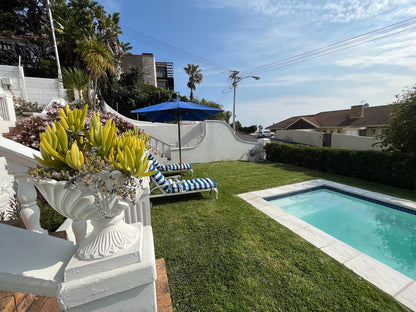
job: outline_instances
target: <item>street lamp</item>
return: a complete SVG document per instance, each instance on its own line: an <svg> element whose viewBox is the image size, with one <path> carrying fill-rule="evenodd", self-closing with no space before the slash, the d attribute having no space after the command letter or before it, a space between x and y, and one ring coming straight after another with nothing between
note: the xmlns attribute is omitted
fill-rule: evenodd
<svg viewBox="0 0 416 312"><path fill-rule="evenodd" d="M232 126L234 133L235 131L235 119L236 115L235 112L236 94L236 89L239 82L246 78L252 78L256 80L258 80L261 78L257 76L250 76L238 77L239 71L235 71L231 71L231 73L229 77L232 81L232 85L234 90L233 109L233 121Z"/></svg>

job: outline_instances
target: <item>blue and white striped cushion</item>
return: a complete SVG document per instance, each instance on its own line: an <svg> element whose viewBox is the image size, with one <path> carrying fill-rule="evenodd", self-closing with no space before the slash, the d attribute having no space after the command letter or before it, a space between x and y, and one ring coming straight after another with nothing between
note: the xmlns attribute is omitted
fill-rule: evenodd
<svg viewBox="0 0 416 312"><path fill-rule="evenodd" d="M170 179L166 179L160 171L156 169L156 172L151 176L154 181L167 193L178 193L182 190L186 192L187 191L201 190L217 188L217 184L213 180L209 178L200 178L189 180L185 180L177 181L180 183L176 183ZM155 170L155 166L151 165L149 170Z"/></svg>
<svg viewBox="0 0 416 312"><path fill-rule="evenodd" d="M173 171L179 171L180 169L180 164L173 164L165 165L161 165L151 153L148 153L148 159L153 165L156 168L160 171L162 172ZM192 169L192 165L188 163L182 163L182 169L185 170L190 170Z"/></svg>
<svg viewBox="0 0 416 312"><path fill-rule="evenodd" d="M151 153L148 153L148 160L152 163L155 168L158 168L160 165L156 159Z"/></svg>
<svg viewBox="0 0 416 312"><path fill-rule="evenodd" d="M151 176L154 181L167 192L169 192L170 184L170 180L166 180L163 174L159 171L152 165L151 164L149 171L156 170L156 172Z"/></svg>
<svg viewBox="0 0 416 312"><path fill-rule="evenodd" d="M180 169L180 164L171 164L167 165L160 165L156 168L159 168L157 169L163 172L172 171L179 171ZM192 165L188 163L182 163L182 170L190 170L192 169Z"/></svg>
<svg viewBox="0 0 416 312"><path fill-rule="evenodd" d="M215 188L218 186L217 185L212 179L208 178L196 178L198 179L189 180L185 180L181 181L181 185L184 190L187 191L202 190Z"/></svg>

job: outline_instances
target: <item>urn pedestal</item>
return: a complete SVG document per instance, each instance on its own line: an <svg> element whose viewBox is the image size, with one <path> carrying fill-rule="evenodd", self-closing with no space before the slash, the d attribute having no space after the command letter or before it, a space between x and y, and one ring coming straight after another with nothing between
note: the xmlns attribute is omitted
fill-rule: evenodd
<svg viewBox="0 0 416 312"><path fill-rule="evenodd" d="M75 187L71 185L66 181L58 181L51 179L29 179L38 189L53 209L64 216L71 219L76 223L82 220L90 220L94 230L85 237L79 235L79 245L75 256L82 260L93 260L105 258L116 254L118 251L127 249L133 245L139 243L143 231L131 224L124 223L123 212L132 202L119 195L119 191L118 186L124 183L125 177L120 171L103 171L98 173L100 180L103 184L98 187L93 187L89 186L84 183L80 183ZM138 185L135 189L135 198L137 199L141 196L142 188Z"/></svg>

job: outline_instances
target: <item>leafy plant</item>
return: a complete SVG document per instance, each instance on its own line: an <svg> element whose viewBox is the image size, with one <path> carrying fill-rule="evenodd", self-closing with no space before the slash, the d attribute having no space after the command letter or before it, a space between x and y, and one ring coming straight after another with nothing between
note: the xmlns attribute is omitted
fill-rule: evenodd
<svg viewBox="0 0 416 312"><path fill-rule="evenodd" d="M14 107L16 116L23 116L23 113L26 112L40 112L42 111L42 107L39 106L38 102L29 102L24 100L20 98L15 98L13 99L14 103Z"/></svg>
<svg viewBox="0 0 416 312"><path fill-rule="evenodd" d="M40 141L39 134L45 131L47 126L51 126L54 121L60 121L59 109L62 107L54 103L51 108L47 110L46 115L40 116L33 116L17 123L15 128L18 130L18 134L12 137L13 140L26 146L39 150L39 145ZM124 132L135 129L134 125L111 113L107 112L101 112L100 114L101 122L105 123L111 119L115 122L118 135ZM93 114L93 111L89 110L86 116L86 120L85 124L87 129L89 129L90 118Z"/></svg>
<svg viewBox="0 0 416 312"><path fill-rule="evenodd" d="M345 176L354 177L370 181L375 181L385 184L410 189L415 189L416 185L415 177L416 175L416 164L415 157L409 154L395 152L373 151L361 151L357 150L328 148L306 146L281 143L270 143L265 145L266 159L270 161L295 165Z"/></svg>
<svg viewBox="0 0 416 312"><path fill-rule="evenodd" d="M145 143L147 139L146 134L135 131L128 131L117 137L115 122L110 119L102 126L99 112L94 113L90 121L89 131L85 128L85 123L88 107L84 106L83 110L75 109L72 112L67 104L65 110L60 109L60 121L55 121L51 126L47 126L45 132L40 134L40 146L41 157L35 156L35 159L44 166L54 169L64 169L72 172L80 170L83 166L89 162L88 157L97 157L114 169L118 169L127 174L135 176L147 176L151 174L146 172L148 166Z"/></svg>
<svg viewBox="0 0 416 312"><path fill-rule="evenodd" d="M416 129L415 125L416 121L416 86L413 87L405 90L404 89L403 94L396 96L396 101L391 106L392 112L390 118L390 123L387 129L385 129L380 137L379 136L380 142L379 143L385 150L390 151L405 153L416 156Z"/></svg>
<svg viewBox="0 0 416 312"><path fill-rule="evenodd" d="M62 80L64 87L68 89L75 90L78 92L78 98L82 100L82 91L87 88L88 88L90 79L89 75L83 70L78 68L68 68L70 69L63 68L62 71L63 76Z"/></svg>
<svg viewBox="0 0 416 312"><path fill-rule="evenodd" d="M85 125L88 108L86 104L82 110L77 109L71 110L67 104L65 109L60 109L60 120L48 125L44 132L40 134L40 142L39 146L41 157L33 156L43 167L28 171L30 175L36 179L51 178L57 180L67 180L75 187L82 182L92 189L106 184L97 178L96 173L104 170L109 171L120 170L126 177L126 184L117 188L115 192L124 197L134 197L133 191L137 184L136 178L152 175L155 171L148 171L149 164L147 158L146 144L148 137L145 133L137 131L128 131L117 136L115 122L111 119L103 125L101 121L99 112L94 113L90 120L89 130Z"/></svg>

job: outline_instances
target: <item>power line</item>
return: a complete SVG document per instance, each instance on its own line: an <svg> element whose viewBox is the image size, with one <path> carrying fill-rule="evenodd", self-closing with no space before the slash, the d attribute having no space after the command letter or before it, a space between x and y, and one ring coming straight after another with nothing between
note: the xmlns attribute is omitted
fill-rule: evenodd
<svg viewBox="0 0 416 312"><path fill-rule="evenodd" d="M125 25L121 25L123 28L123 34L127 37L132 39L143 43L149 46L180 58L197 63L202 64L215 70L228 75L228 68L219 64L192 54L186 51L175 47L169 44L135 30Z"/></svg>
<svg viewBox="0 0 416 312"><path fill-rule="evenodd" d="M337 52L349 48L374 41L406 31L416 28L414 26L416 23L416 18L411 18L378 29L361 35L337 42L333 44L320 48L316 49L268 64L253 68L244 72L244 74L258 74L273 70L286 66L305 61L314 58Z"/></svg>

